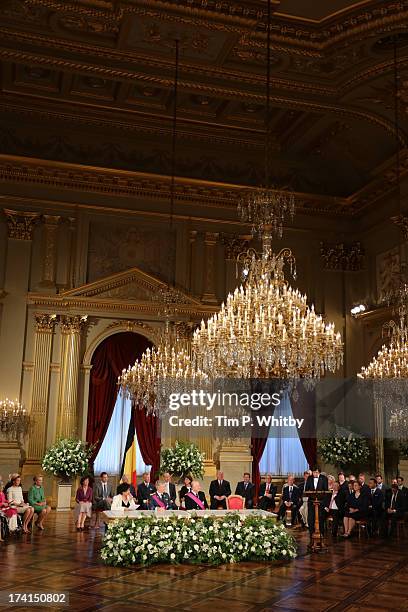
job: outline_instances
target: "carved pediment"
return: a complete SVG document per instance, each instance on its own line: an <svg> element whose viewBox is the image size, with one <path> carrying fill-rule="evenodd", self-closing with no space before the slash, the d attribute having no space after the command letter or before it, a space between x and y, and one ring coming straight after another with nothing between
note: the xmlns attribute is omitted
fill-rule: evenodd
<svg viewBox="0 0 408 612"><path fill-rule="evenodd" d="M124 272L119 273L59 294L63 298L96 298L104 300L110 299L114 300L155 302L159 304L163 301L162 296L170 294L172 302L183 304L200 305L200 301L192 297L180 290L169 289L165 283L135 267Z"/></svg>

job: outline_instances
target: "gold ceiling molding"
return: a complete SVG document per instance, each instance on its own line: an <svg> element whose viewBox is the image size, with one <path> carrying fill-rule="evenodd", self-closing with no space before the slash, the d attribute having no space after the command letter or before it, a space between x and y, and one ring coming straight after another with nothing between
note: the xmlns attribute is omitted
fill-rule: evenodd
<svg viewBox="0 0 408 612"><path fill-rule="evenodd" d="M0 180L11 182L45 185L56 188L61 188L73 190L143 198L168 201L171 191L171 178L166 176L89 166L0 154ZM225 208L231 211L234 216L234 220L219 220L220 223L241 225L235 221L237 199L245 186L184 178L176 178L175 193L177 202L191 204L196 204L215 209ZM348 216L352 215L354 211L349 200L345 198L295 193L297 211L307 214L318 214ZM194 214L181 216L176 213L174 218L196 219ZM103 209L103 205L93 207ZM88 204L85 208L92 208Z"/></svg>

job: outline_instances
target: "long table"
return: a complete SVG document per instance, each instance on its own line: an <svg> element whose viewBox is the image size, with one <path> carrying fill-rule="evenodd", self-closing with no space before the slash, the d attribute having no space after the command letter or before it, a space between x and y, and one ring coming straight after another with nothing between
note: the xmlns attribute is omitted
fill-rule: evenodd
<svg viewBox="0 0 408 612"><path fill-rule="evenodd" d="M232 513L239 513L240 515L251 516L259 516L272 518L271 513L261 509L227 510L165 510L161 511L151 510L133 510L129 511L124 509L123 512L109 510L102 513L103 520L107 523L117 520L126 519L124 518L136 519L147 516L153 516L160 519L167 517L178 516L184 517L186 518L192 516L211 516L220 517L220 518Z"/></svg>

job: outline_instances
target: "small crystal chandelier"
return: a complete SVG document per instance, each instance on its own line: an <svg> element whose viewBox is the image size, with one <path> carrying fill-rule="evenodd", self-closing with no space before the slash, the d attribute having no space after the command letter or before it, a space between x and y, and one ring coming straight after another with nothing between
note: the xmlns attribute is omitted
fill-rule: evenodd
<svg viewBox="0 0 408 612"><path fill-rule="evenodd" d="M193 366L191 356L191 332L189 326L167 320L165 329L158 342L157 346L144 352L140 360L136 360L135 364L122 371L122 375L118 378L118 383L124 396L131 399L133 404L140 408L145 408L148 413L165 414L170 393L182 393L202 382L204 378Z"/></svg>
<svg viewBox="0 0 408 612"><path fill-rule="evenodd" d="M30 423L30 418L22 404L17 399L13 401L7 398L0 401L0 432L5 435L7 439L19 439L27 435Z"/></svg>

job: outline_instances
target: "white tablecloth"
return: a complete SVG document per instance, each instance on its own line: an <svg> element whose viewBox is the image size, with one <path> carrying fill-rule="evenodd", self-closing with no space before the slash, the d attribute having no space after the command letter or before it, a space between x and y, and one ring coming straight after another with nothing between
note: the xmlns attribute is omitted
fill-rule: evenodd
<svg viewBox="0 0 408 612"><path fill-rule="evenodd" d="M271 513L260 509L256 509L250 510L246 509L241 511L233 510L166 510L162 511L144 510L122 511L113 511L111 510L103 512L103 517L108 521L127 518L136 519L146 516L154 516L158 518L162 518L176 516L180 516L186 518L192 515L197 516L209 516L222 517L229 514L238 512L240 515L251 516L260 516L272 518Z"/></svg>

